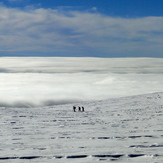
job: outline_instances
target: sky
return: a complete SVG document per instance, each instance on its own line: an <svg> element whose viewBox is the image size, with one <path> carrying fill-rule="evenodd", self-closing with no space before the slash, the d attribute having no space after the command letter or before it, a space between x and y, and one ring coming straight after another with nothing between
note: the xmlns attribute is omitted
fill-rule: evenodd
<svg viewBox="0 0 163 163"><path fill-rule="evenodd" d="M163 91L163 58L103 58L81 57L2 57L0 60L0 107L37 107L54 105L59 104L73 103L85 101L103 100L113 98L143 94Z"/></svg>
<svg viewBox="0 0 163 163"><path fill-rule="evenodd" d="M74 0L2 0L0 3L0 56L45 56L72 57L152 57L163 58L163 12L162 8L163 4L163 0L82 0L78 1Z"/></svg>

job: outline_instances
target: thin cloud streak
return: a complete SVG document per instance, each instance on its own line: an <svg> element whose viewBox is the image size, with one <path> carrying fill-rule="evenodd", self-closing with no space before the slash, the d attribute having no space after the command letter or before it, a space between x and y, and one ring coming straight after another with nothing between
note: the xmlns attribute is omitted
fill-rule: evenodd
<svg viewBox="0 0 163 163"><path fill-rule="evenodd" d="M110 59L96 58L0 58L0 106L7 107L34 107L77 102L95 100L101 100L116 97L129 96L139 94L158 92L163 91L163 59L141 58L114 58Z"/></svg>
<svg viewBox="0 0 163 163"><path fill-rule="evenodd" d="M162 56L163 46L162 48L163 40L163 17L154 17L132 18L122 18L105 16L99 13L72 11L68 11L66 12L55 9L31 8L27 8L24 10L8 8L1 6L0 9L0 20L1 24L0 29L0 45L1 53L15 51L24 53L25 52L34 54L38 52L48 55L50 53L57 55L61 54L66 55L81 55L85 56L96 55L108 57L111 56L118 56L122 55L131 56L148 56L157 57Z"/></svg>
<svg viewBox="0 0 163 163"><path fill-rule="evenodd" d="M89 57L85 58L79 57L78 58L72 57L39 57L1 57L0 60L0 72L3 73L7 73L5 72L12 73L55 73L53 74L60 73L69 73L99 73L103 74L103 73L130 74L163 74L163 61L162 59L152 58L102 58L93 58Z"/></svg>

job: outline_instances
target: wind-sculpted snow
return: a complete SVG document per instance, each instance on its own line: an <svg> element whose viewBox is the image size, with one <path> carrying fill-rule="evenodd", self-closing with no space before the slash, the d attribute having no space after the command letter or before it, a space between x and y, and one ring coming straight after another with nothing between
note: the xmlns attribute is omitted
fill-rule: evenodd
<svg viewBox="0 0 163 163"><path fill-rule="evenodd" d="M77 162L82 163L87 162L91 163L98 162L110 162L110 161L126 163L135 162L147 162L151 163L156 162L160 163L163 162L163 141L163 93L153 93L155 94L150 94L111 99L107 100L96 101L62 105L57 105L49 107L27 108L14 108L0 107L0 122L1 126L0 135L0 162L24 163L29 162L49 163L58 162L62 163ZM78 106L85 106L85 112L73 112L73 105Z"/></svg>

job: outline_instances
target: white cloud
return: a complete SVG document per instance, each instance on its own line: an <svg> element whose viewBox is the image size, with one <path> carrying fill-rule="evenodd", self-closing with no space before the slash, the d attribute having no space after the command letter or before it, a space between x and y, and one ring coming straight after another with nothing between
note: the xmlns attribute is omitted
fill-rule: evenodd
<svg viewBox="0 0 163 163"><path fill-rule="evenodd" d="M14 9L8 8L1 6L0 9L0 48L3 52L7 51L34 52L42 52L46 53L51 52L55 54L63 53L67 55L70 54L79 54L88 55L91 53L104 55L119 54L117 55L123 54L130 55L134 54L141 55L141 54L148 55L162 55L163 47L162 48L163 39L162 35L163 27L163 17L155 17L133 18L117 18L106 16L96 13L82 12L72 11L64 12L56 10L39 8L40 9L26 8L26 10Z"/></svg>
<svg viewBox="0 0 163 163"><path fill-rule="evenodd" d="M41 106L73 102L95 100L101 100L114 97L126 96L163 91L163 59L139 58L118 58L106 59L98 58L25 58L19 57L21 58L0 58L0 106L18 106L16 107L25 106Z"/></svg>
<svg viewBox="0 0 163 163"><path fill-rule="evenodd" d="M97 7L92 7L91 11L92 10L93 11L97 11Z"/></svg>

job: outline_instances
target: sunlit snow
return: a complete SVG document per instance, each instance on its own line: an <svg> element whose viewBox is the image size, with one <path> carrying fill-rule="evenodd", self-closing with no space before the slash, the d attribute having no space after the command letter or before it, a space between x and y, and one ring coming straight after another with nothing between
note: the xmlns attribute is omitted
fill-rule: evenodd
<svg viewBox="0 0 163 163"><path fill-rule="evenodd" d="M125 163L136 162L163 162L163 156L162 151L163 145L162 141L163 135L163 93L153 93L156 92L163 92L163 59L145 58L47 58L0 58L0 123L1 127L0 132L0 162L3 163L9 162L16 163L36 162L41 163L66 163L79 163L108 162L112 161ZM84 107L86 111L82 112L78 111L78 107ZM76 106L76 112L72 109Z"/></svg>
<svg viewBox="0 0 163 163"><path fill-rule="evenodd" d="M149 162L151 163L156 162L163 163L163 154L162 152L163 144L162 140L163 136L163 93L157 93L153 94L150 94L138 96L134 96L97 101L78 103L74 104L58 105L49 107L27 108L8 108L2 107L0 110L0 122L1 126L0 135L0 162L24 163L28 162L49 163L57 162L63 163L67 162L74 163L80 162L81 163L87 162L92 163L101 161L106 162L112 161L126 163ZM73 112L73 106L85 106L85 112Z"/></svg>

